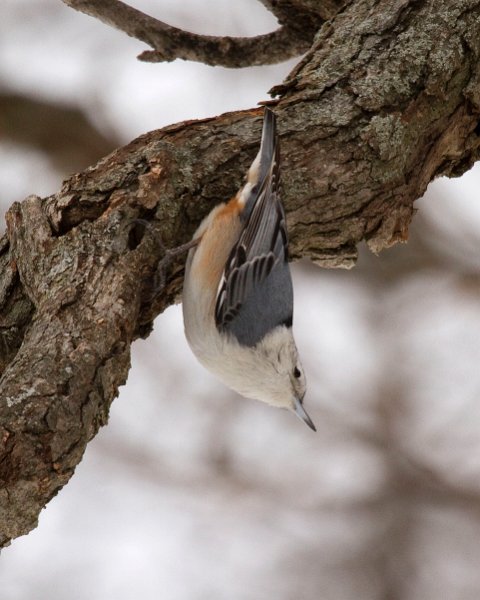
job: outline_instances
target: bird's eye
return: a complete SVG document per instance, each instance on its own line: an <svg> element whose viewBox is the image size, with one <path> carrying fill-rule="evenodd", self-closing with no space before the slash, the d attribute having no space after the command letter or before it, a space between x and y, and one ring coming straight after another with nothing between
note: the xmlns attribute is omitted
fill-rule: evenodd
<svg viewBox="0 0 480 600"><path fill-rule="evenodd" d="M297 379L301 377L301 371L296 367L295 366L293 373L294 377L297 378Z"/></svg>

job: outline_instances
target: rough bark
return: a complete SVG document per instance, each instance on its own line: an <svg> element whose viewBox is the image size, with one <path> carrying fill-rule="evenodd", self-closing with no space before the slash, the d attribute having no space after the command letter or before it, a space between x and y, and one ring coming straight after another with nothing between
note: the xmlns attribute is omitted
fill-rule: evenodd
<svg viewBox="0 0 480 600"><path fill-rule="evenodd" d="M43 200L34 196L12 206L7 216L8 232L0 247L1 360L0 401L0 539L2 545L35 527L40 510L70 478L88 442L107 419L110 403L127 377L131 341L148 334L153 317L180 297L183 260L173 263L161 294L150 303L152 274L163 250L154 236L133 221L140 217L153 222L167 248L187 241L203 216L218 202L234 194L258 147L262 118L261 108L180 124L146 134L66 182L58 193ZM357 0L321 28L310 51L286 81L274 91L281 97L274 102L279 124L282 153L283 197L287 212L293 258L307 256L321 265L351 267L355 262L357 244L364 239L374 252L406 238L415 203L434 176L462 174L480 154L480 0Z"/></svg>

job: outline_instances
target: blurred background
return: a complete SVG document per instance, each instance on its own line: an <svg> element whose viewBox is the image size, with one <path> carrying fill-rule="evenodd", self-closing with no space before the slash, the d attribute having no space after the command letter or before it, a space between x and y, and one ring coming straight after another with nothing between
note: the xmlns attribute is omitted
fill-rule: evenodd
<svg viewBox="0 0 480 600"><path fill-rule="evenodd" d="M287 413L236 396L198 366L185 343L180 307L174 306L156 319L154 335L134 344L130 377L111 409L110 422L90 445L72 480L40 515L39 527L3 551L0 560L0 600L130 600L134 598L180 600L479 600L480 584L480 170L478 166L459 179L435 181L418 203L409 243L374 256L362 247L358 266L352 271L321 270L305 262L294 265L296 336L309 383L306 405L319 430L316 435ZM288 72L296 61L272 67L229 70L192 63L148 64L134 59L146 46L54 0L2 0L0 24L0 198L2 210L29 194L46 195L55 192L68 174L82 169L139 134L175 122L255 106ZM276 20L255 0L182 0L136 0L132 4L167 22L203 34L253 35L273 30Z"/></svg>

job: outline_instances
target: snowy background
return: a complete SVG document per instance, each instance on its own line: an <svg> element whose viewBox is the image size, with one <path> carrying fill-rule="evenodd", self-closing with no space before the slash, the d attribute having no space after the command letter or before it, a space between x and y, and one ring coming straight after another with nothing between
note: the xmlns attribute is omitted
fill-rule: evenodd
<svg viewBox="0 0 480 600"><path fill-rule="evenodd" d="M296 336L309 383L305 404L319 430L316 435L289 414L237 397L197 365L184 340L180 306L172 307L157 319L152 337L135 343L129 380L112 407L109 423L90 445L72 480L41 514L39 527L4 550L0 558L0 600L219 600L479 600L480 594L480 170L478 166L460 179L435 181L420 201L408 245L398 246L375 258L364 249L354 271L321 270L304 262L294 266ZM179 121L255 106L295 63L236 71L190 63L148 64L134 59L146 46L54 0L1 0L0 23L0 200L3 210L30 193L44 195L55 192L66 175L87 166L114 147L146 131ZM206 34L252 35L273 30L276 21L256 0L151 0L131 3L173 25Z"/></svg>

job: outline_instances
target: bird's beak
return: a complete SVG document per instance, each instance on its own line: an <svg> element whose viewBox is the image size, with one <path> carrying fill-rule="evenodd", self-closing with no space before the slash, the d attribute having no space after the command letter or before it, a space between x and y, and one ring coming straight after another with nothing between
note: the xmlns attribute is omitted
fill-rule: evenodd
<svg viewBox="0 0 480 600"><path fill-rule="evenodd" d="M316 431L316 428L313 422L305 410L301 402L296 397L295 399L295 404L294 413L314 431Z"/></svg>

